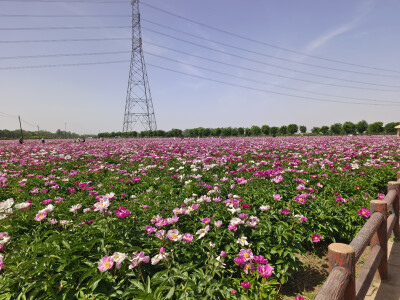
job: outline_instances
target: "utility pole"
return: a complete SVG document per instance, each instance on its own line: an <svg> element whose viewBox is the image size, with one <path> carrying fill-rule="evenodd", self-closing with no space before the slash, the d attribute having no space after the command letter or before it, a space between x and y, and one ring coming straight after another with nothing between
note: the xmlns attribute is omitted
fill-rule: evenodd
<svg viewBox="0 0 400 300"><path fill-rule="evenodd" d="M132 0L132 47L131 60L127 93L123 127L123 132L133 131L134 125L138 122L140 122L146 130L152 131L157 130L157 127L150 90L144 58L142 46L141 27L140 21L139 0Z"/></svg>
<svg viewBox="0 0 400 300"><path fill-rule="evenodd" d="M23 134L21 122L20 116L18 116L20 126L21 136L21 137L23 141Z"/></svg>

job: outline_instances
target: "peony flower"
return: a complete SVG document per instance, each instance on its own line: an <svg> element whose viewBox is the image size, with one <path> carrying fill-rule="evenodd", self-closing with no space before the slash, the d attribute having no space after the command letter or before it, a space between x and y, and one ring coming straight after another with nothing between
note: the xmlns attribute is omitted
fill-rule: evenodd
<svg viewBox="0 0 400 300"><path fill-rule="evenodd" d="M286 208L284 208L281 210L281 214L286 215L288 215L290 213L290 209Z"/></svg>
<svg viewBox="0 0 400 300"><path fill-rule="evenodd" d="M179 231L176 229L172 229L167 232L167 238L173 241L177 241L182 239L182 237L183 236L179 235Z"/></svg>
<svg viewBox="0 0 400 300"><path fill-rule="evenodd" d="M103 258L99 260L98 264L98 268L100 272L104 272L112 268L114 263L114 262L113 258L108 256L104 256Z"/></svg>
<svg viewBox="0 0 400 300"><path fill-rule="evenodd" d="M246 289L248 289L252 286L251 285L249 282L245 281L242 281L244 282L241 282L241 286Z"/></svg>
<svg viewBox="0 0 400 300"><path fill-rule="evenodd" d="M100 199L100 201L94 204L94 211L100 211L98 212L102 213L107 210L110 204L110 202L108 198L104 198L104 197Z"/></svg>
<svg viewBox="0 0 400 300"><path fill-rule="evenodd" d="M364 218L368 218L370 217L370 213L369 209L365 208L360 208L362 209L358 210L357 214L358 212L358 216L359 215Z"/></svg>
<svg viewBox="0 0 400 300"><path fill-rule="evenodd" d="M206 235L209 231L209 225L206 226L206 227L197 231L196 234L200 236L197 238L200 239L205 236L205 233Z"/></svg>
<svg viewBox="0 0 400 300"><path fill-rule="evenodd" d="M261 206L259 207L260 211L265 212L263 211L268 211L270 208L270 206L268 205L264 206Z"/></svg>
<svg viewBox="0 0 400 300"><path fill-rule="evenodd" d="M82 206L79 204L72 206L69 211L71 212L75 212L81 208Z"/></svg>
<svg viewBox="0 0 400 300"><path fill-rule="evenodd" d="M258 265L257 270L260 276L264 278L269 278L272 274L274 272L274 268L273 268L268 264L264 265Z"/></svg>
<svg viewBox="0 0 400 300"><path fill-rule="evenodd" d="M247 242L247 237L242 236L242 237L237 239L237 243L238 243L242 246L246 246L250 244Z"/></svg>
<svg viewBox="0 0 400 300"><path fill-rule="evenodd" d="M193 239L193 235L189 234L190 233L185 233L182 237L182 241L183 239L186 243L190 243Z"/></svg>
<svg viewBox="0 0 400 300"><path fill-rule="evenodd" d="M239 257L243 257L246 261L252 261L254 257L254 256L251 250L249 249L241 249L239 253Z"/></svg>
<svg viewBox="0 0 400 300"><path fill-rule="evenodd" d="M39 222L40 221L41 221L47 217L47 213L43 212L38 212L35 217L34 220Z"/></svg>
<svg viewBox="0 0 400 300"><path fill-rule="evenodd" d="M165 254L165 250L163 246L161 249L160 247L160 253L153 257L151 260L152 265L156 265L157 264L161 261L163 260L166 261L168 260L168 255L170 254L166 253Z"/></svg>
<svg viewBox="0 0 400 300"><path fill-rule="evenodd" d="M122 262L126 259L127 255L128 254L117 252L115 252L111 257L116 264L116 268L119 269L121 268L122 264Z"/></svg>
<svg viewBox="0 0 400 300"><path fill-rule="evenodd" d="M136 267L141 263L147 263L150 261L150 257L149 256L145 256L145 254L142 250L141 252L134 252L131 260L133 264L129 265L129 269L132 269Z"/></svg>
<svg viewBox="0 0 400 300"><path fill-rule="evenodd" d="M312 237L312 241L313 243L320 242L321 238L321 236L316 234L315 233Z"/></svg>
<svg viewBox="0 0 400 300"><path fill-rule="evenodd" d="M202 219L202 223L207 224L209 224L211 220L209 220L211 219L207 217L207 218Z"/></svg>
<svg viewBox="0 0 400 300"><path fill-rule="evenodd" d="M275 194L274 193L273 198L275 201L279 201L283 198L279 195L281 194Z"/></svg>
<svg viewBox="0 0 400 300"><path fill-rule="evenodd" d="M220 227L222 226L222 221L218 220L214 222L214 225L219 228Z"/></svg>

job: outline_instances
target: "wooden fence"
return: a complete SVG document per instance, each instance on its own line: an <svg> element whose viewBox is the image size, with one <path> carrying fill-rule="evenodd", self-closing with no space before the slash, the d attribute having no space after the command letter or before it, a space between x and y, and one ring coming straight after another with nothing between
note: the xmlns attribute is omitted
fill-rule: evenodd
<svg viewBox="0 0 400 300"><path fill-rule="evenodd" d="M355 299L360 300L364 298L377 271L381 279L387 279L388 274L387 255L387 243L392 231L396 237L400 237L399 218L400 178L400 171L397 174L397 181L392 181L388 183L388 192L386 196L383 200L373 200L370 204L370 218L349 245L345 244L337 243L330 244L328 248L329 266L329 275L317 297L316 300L333 300L340 299L351 300ZM355 276L355 265L369 243L371 247L371 252L362 269L358 277Z"/></svg>

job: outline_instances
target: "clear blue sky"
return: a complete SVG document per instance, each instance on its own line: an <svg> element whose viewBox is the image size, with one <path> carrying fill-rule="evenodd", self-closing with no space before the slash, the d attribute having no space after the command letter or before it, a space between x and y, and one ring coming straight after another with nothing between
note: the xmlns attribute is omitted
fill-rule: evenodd
<svg viewBox="0 0 400 300"><path fill-rule="evenodd" d="M185 1L181 0L141 0L143 46L147 63L216 80L267 91L341 102L366 103L379 105L361 105L333 102L307 101L299 98L230 86L163 70L151 66L147 67L158 129L206 127L246 127L267 124L275 127L292 123L312 127L348 121L356 122L364 119L368 122L381 121L385 123L399 120L400 106L400 18L400 0L277 1L254 0L250 1L222 0ZM123 3L77 3L65 1L57 3L0 1L0 112L18 115L31 124L52 131L62 129L79 133L95 133L122 130L129 67L131 40L87 42L16 43L3 43L7 41L101 38L130 38L130 0ZM336 63L305 56L235 37L169 15L144 4L149 5L258 41L320 57L384 69L397 70L397 73ZM107 51L127 51L123 53L109 55L42 58L3 59L12 56L105 52ZM102 62L108 61L127 61L123 63L73 67L58 67L34 69L3 69L7 67ZM66 27L73 26L124 26L128 28L79 30L3 30L7 28ZM121 17L72 17L68 18L4 17L17 14L40 15L126 15ZM149 42L241 67L241 69L208 61L154 46ZM179 41L148 30L154 30L251 60L246 60ZM17 119L0 116L0 128L18 129ZM158 26L147 21L159 23L206 39L199 39ZM195 68L187 63L237 76L231 77ZM352 71L347 72L303 65L296 62ZM246 49L253 53L214 43L212 40ZM181 61L187 64L165 60L149 53ZM33 126L23 123L25 130L36 130ZM378 100L367 102L348 98ZM270 75L266 73L293 78L289 79ZM352 86L357 88L347 88L332 85ZM300 72L315 73L316 77ZM260 71L254 72L243 68L250 68ZM267 56L282 58L290 61L281 60ZM340 96L333 97L313 93ZM371 83L362 84L355 81Z"/></svg>

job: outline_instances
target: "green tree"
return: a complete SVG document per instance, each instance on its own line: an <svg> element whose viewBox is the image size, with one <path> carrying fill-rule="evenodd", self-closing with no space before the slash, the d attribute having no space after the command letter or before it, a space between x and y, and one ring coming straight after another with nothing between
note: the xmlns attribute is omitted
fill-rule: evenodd
<svg viewBox="0 0 400 300"><path fill-rule="evenodd" d="M286 135L287 133L287 126L284 125L280 127L279 130L279 134L282 135Z"/></svg>
<svg viewBox="0 0 400 300"><path fill-rule="evenodd" d="M320 129L321 134L326 135L328 135L329 131L329 127L327 126L322 126Z"/></svg>
<svg viewBox="0 0 400 300"><path fill-rule="evenodd" d="M255 126L255 125L251 127L250 131L252 136L257 136L261 135L262 132L260 127L259 126Z"/></svg>
<svg viewBox="0 0 400 300"><path fill-rule="evenodd" d="M359 134L363 134L368 128L368 123L364 120L361 121L356 124L356 129Z"/></svg>
<svg viewBox="0 0 400 300"><path fill-rule="evenodd" d="M232 128L230 127L226 127L228 128L223 128L222 131L222 135L225 136L231 136L232 132Z"/></svg>
<svg viewBox="0 0 400 300"><path fill-rule="evenodd" d="M307 130L306 126L302 125L300 127L300 131L303 135L304 134L308 131Z"/></svg>
<svg viewBox="0 0 400 300"><path fill-rule="evenodd" d="M238 133L239 135L243 136L244 134L244 128L243 127L239 127L238 129L237 127Z"/></svg>
<svg viewBox="0 0 400 300"><path fill-rule="evenodd" d="M382 133L384 129L383 127L383 123L381 122L375 122L373 123L368 125L368 133L373 134L378 134Z"/></svg>
<svg viewBox="0 0 400 300"><path fill-rule="evenodd" d="M311 133L315 134L319 134L321 130L322 129L318 127L314 127L311 129Z"/></svg>
<svg viewBox="0 0 400 300"><path fill-rule="evenodd" d="M263 125L261 128L261 132L265 135L269 135L270 133L270 127L267 125Z"/></svg>
<svg viewBox="0 0 400 300"><path fill-rule="evenodd" d="M344 125L342 126L343 130L346 134L355 134L356 132L356 125L353 123L348 121L342 124Z"/></svg>
<svg viewBox="0 0 400 300"><path fill-rule="evenodd" d="M279 129L280 128L273 126L275 127L271 127L270 130L270 134L271 136L276 137L277 133L278 135Z"/></svg>
<svg viewBox="0 0 400 300"><path fill-rule="evenodd" d="M400 122L389 122L391 123L387 123L384 127L384 130L385 134L395 134L397 133L397 129L395 129L395 125L396 126L400 124Z"/></svg>
<svg viewBox="0 0 400 300"><path fill-rule="evenodd" d="M330 126L330 132L335 135L337 135L341 134L342 130L342 124L340 123L336 123Z"/></svg>
<svg viewBox="0 0 400 300"><path fill-rule="evenodd" d="M287 130L289 134L289 135L293 135L298 132L298 125L294 124L289 124L287 128Z"/></svg>

